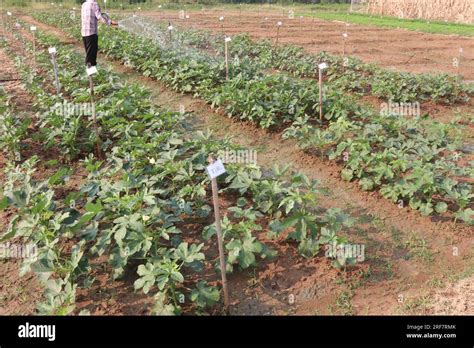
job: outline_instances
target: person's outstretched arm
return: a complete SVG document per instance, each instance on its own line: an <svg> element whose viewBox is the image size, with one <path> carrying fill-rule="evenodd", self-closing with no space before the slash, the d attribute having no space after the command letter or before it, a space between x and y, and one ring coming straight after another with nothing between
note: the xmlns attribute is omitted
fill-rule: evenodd
<svg viewBox="0 0 474 348"><path fill-rule="evenodd" d="M103 14L101 10L99 5L96 3L94 3L95 9L94 8L95 15L98 20L100 20L108 25L116 26L119 24L116 22L111 20L108 16Z"/></svg>

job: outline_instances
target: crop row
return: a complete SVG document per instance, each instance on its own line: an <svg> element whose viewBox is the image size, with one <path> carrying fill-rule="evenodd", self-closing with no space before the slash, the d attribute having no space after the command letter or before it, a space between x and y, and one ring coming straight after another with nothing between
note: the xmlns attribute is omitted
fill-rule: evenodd
<svg viewBox="0 0 474 348"><path fill-rule="evenodd" d="M246 34L240 34L232 37L232 56L240 60L251 60L253 67L257 66L261 69L275 69L287 72L294 76L318 78L317 65L323 62L328 63L328 68L325 73L329 82L336 88L365 95L374 95L384 100L396 102L421 102L431 100L438 103L451 104L467 102L470 96L474 95L474 85L467 85L461 82L458 77L445 74L436 75L428 74L414 74L383 69L374 64L363 63L360 59L350 56L344 57L330 54L324 51L315 55L305 52L303 48L295 45L275 45L272 40L253 40ZM187 28L176 28L173 32L176 45L187 45L206 50L212 49L217 53L223 55L223 35L213 35L206 31ZM160 38L162 42L167 40L167 25L146 19L133 17L126 21L133 23L136 29L140 29L150 37Z"/></svg>

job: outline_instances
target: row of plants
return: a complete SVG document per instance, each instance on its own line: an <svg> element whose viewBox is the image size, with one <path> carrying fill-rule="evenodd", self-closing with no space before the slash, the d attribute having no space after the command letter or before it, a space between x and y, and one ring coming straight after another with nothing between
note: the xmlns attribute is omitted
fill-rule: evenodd
<svg viewBox="0 0 474 348"><path fill-rule="evenodd" d="M241 60L251 60L253 66L258 66L260 70L265 69L275 69L287 72L298 77L318 78L317 65L324 62L328 63L328 68L325 73L327 80L333 87L348 92L359 93L365 95L373 95L385 100L390 100L394 102L419 102L431 100L438 103L449 104L463 103L468 101L470 96L474 95L474 85L467 85L461 82L458 77L445 74L416 74L388 70L381 68L374 64L368 64L355 57L333 55L323 51L315 55L307 53L299 46L287 44L283 45L275 45L272 40L252 40L248 34L239 34L232 37L231 54ZM173 30L176 45L186 45L206 50L213 49L220 56L224 55L223 34L212 35L209 31L180 27ZM127 20L133 21L135 26L140 27L143 32L164 42L167 40L167 25L144 18L133 17Z"/></svg>
<svg viewBox="0 0 474 348"><path fill-rule="evenodd" d="M38 66L37 73L32 72L27 60L17 57L17 64L27 89L34 97L34 108L38 116L33 121L39 131L33 137L46 148L55 146L63 157L48 163L58 170L46 180L38 179L37 168L46 164L36 156L18 162L10 161L5 172L6 177L0 197L0 208L15 213L0 237L0 242L22 239L24 243L34 243L38 248L38 256L24 260L21 273L35 272L45 289L45 301L38 306L40 314L68 314L73 312L77 288L90 288L94 282L94 271L98 266L93 262L98 256L107 255L113 279L121 278L127 268L136 269L138 277L134 287L153 294L156 303L153 314L178 314L183 310L202 314L207 306L219 302L219 290L205 280L202 271L213 266L219 273L219 267L212 254L214 242L207 242L215 232L210 204L209 180L205 171L208 155L234 146L202 132L189 133L183 126L185 115L158 109L151 104L149 91L135 84L124 83L111 70L101 68L94 76L101 147L105 160L93 156L93 145L96 141L89 116L82 115L76 119L58 118L55 106L59 102L82 103L88 101L87 81L81 56L54 38L38 31L37 38L42 47L36 57ZM255 236L260 231L268 229L267 238L294 241L302 255L309 257L317 255L322 245L347 243L346 239L338 235L343 228L351 225L352 220L339 210L323 211L317 208L318 187L304 175L275 167L270 174L263 175L261 168L255 165L229 164L225 175L218 178L222 196L230 203L223 220L228 272L258 266L258 260L276 257L275 252ZM45 49L52 45L56 46L62 94L53 93L50 61ZM67 186L73 164L79 165L88 174L78 189ZM339 256L334 261L335 266L341 267L356 261ZM31 44L25 48L31 52ZM182 298L188 299L183 306Z"/></svg>
<svg viewBox="0 0 474 348"><path fill-rule="evenodd" d="M472 223L474 213L472 209L473 197L470 179L474 177L473 164L461 165L459 161L464 156L457 150L460 145L460 139L456 133L460 127L452 123L444 124L419 117L407 119L395 114L381 114L358 104L338 90L328 92L334 96L325 100L325 112L328 125L322 125L316 120L314 100L318 92L313 83L279 74L263 75L248 79L242 72L228 80L224 80L224 65L210 65L205 63L212 55L194 50L185 49L175 44L164 45L161 41L135 35L124 31L103 29L101 46L107 54L133 67L144 74L161 80L178 91L194 93L211 103L222 107L231 116L252 121L262 127L276 125L283 120L286 128L283 132L284 137L296 138L303 148L337 161L342 165L341 176L345 181L357 179L362 190L377 190L385 197L402 207L409 206L425 215L451 213L454 219ZM65 22L54 23L65 30L75 27ZM37 17L52 24L52 18ZM73 36L77 30L73 29L70 32ZM208 76L218 76L214 80Z"/></svg>
<svg viewBox="0 0 474 348"><path fill-rule="evenodd" d="M312 81L291 77L286 74L276 74L268 75L253 65L251 59L232 61L233 77L227 81L225 74L225 63L223 57L205 53L178 45L163 45L161 41L131 34L126 31L105 28L100 40L101 49L110 57L121 60L124 64L140 71L145 75L161 80L174 90L189 93L204 99L214 107L219 107L229 116L253 122L264 128L280 128L289 124L306 113L314 113L319 107L318 88ZM331 119L346 111L333 109L332 105L344 103L348 105L355 103L341 92L329 90L326 94L325 103L323 107L325 118ZM81 36L72 19L37 13L36 18L49 24L58 26L76 38Z"/></svg>

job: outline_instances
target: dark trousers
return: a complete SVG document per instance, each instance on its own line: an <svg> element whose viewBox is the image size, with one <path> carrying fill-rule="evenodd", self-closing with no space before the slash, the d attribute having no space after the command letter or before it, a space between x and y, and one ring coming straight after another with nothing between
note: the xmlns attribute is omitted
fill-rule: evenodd
<svg viewBox="0 0 474 348"><path fill-rule="evenodd" d="M98 49L98 36L99 35L96 34L88 36L83 36L83 41L86 53L86 58L85 60L86 66L96 66L96 62Z"/></svg>

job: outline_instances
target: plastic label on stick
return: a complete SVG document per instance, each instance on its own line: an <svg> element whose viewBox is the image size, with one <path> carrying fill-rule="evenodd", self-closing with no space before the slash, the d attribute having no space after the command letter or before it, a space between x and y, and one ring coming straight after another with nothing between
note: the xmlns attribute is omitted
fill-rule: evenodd
<svg viewBox="0 0 474 348"><path fill-rule="evenodd" d="M37 30L36 26L30 26L30 30L32 31L36 31Z"/></svg>
<svg viewBox="0 0 474 348"><path fill-rule="evenodd" d="M282 22L280 21L278 21L277 24L277 26L282 26Z"/></svg>
<svg viewBox="0 0 474 348"><path fill-rule="evenodd" d="M90 68L86 68L87 75L90 76L97 73L98 72L96 66L91 66Z"/></svg>
<svg viewBox="0 0 474 348"><path fill-rule="evenodd" d="M55 54L56 52L56 48L54 47L50 47L48 50L49 53L51 54Z"/></svg>
<svg viewBox="0 0 474 348"><path fill-rule="evenodd" d="M318 65L318 68L321 70L323 70L327 68L328 67L327 63L322 63Z"/></svg>
<svg viewBox="0 0 474 348"><path fill-rule="evenodd" d="M215 162L206 167L209 177L212 179L213 179L225 173L226 171L223 164L221 160L216 160Z"/></svg>
<svg viewBox="0 0 474 348"><path fill-rule="evenodd" d="M175 28L171 25L169 26L168 27L168 31L171 31Z"/></svg>
<svg viewBox="0 0 474 348"><path fill-rule="evenodd" d="M12 16L12 13L11 12L7 12L8 17L9 16Z"/></svg>
<svg viewBox="0 0 474 348"><path fill-rule="evenodd" d="M225 42L230 42L231 41L231 37L226 37L225 40Z"/></svg>
<svg viewBox="0 0 474 348"><path fill-rule="evenodd" d="M343 33L342 35L345 39L346 37L347 39L348 35L347 33Z"/></svg>
<svg viewBox="0 0 474 348"><path fill-rule="evenodd" d="M219 21L223 21L224 19L224 18L222 15L220 18L219 16Z"/></svg>

